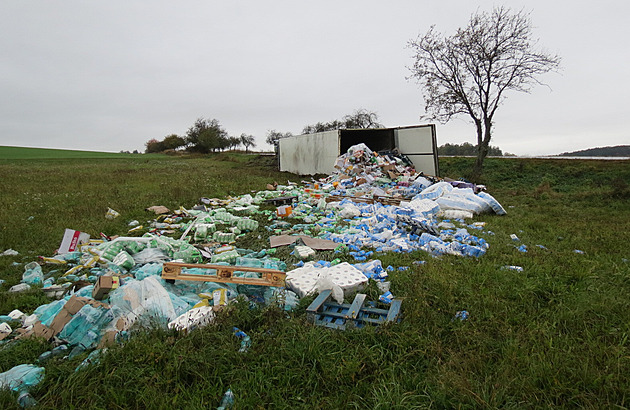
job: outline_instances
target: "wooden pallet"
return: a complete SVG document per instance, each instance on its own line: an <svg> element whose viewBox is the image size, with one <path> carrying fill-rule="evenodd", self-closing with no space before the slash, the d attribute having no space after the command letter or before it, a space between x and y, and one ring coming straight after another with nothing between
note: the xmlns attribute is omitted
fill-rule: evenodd
<svg viewBox="0 0 630 410"><path fill-rule="evenodd" d="M307 319L314 324L336 329L345 330L353 327L360 328L368 324L378 325L389 322L399 321L400 308L402 301L401 299L394 299L388 309L372 308L363 306L366 298L366 294L357 294L352 304L339 304L330 301L331 297L331 290L325 290L320 293L307 309Z"/></svg>
<svg viewBox="0 0 630 410"><path fill-rule="evenodd" d="M363 203L367 203L372 204L376 202L381 203L385 205L400 205L401 199L384 196L380 196L376 195L371 198L367 197L358 197L339 195L331 195L325 198L326 202L339 202L345 199L348 199L354 202Z"/></svg>
<svg viewBox="0 0 630 410"><path fill-rule="evenodd" d="M162 278L171 283L178 280L213 282L255 285L281 287L285 286L285 280L286 274L281 271L273 269L259 268L240 266L229 266L214 264L195 264L171 262L165 262L163 265ZM193 274L182 272L183 268L196 268L214 270L215 274ZM261 278L255 278L235 277L233 273L237 271L240 272L253 272L261 274Z"/></svg>
<svg viewBox="0 0 630 410"><path fill-rule="evenodd" d="M263 202L266 204L270 204L276 206L285 205L289 205L293 203L295 201L297 201L297 196L287 196L283 197L279 197L267 199L266 198Z"/></svg>

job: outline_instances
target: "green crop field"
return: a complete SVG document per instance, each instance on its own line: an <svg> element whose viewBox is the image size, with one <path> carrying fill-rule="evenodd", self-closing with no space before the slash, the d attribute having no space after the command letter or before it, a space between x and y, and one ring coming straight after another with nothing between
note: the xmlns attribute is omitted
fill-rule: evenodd
<svg viewBox="0 0 630 410"><path fill-rule="evenodd" d="M35 148L6 146L0 146L0 160L25 160L54 159L103 159L130 158L139 154L117 153L90 151ZM140 154L144 158L149 157L159 157L159 155L153 154Z"/></svg>
<svg viewBox="0 0 630 410"><path fill-rule="evenodd" d="M507 216L483 215L474 219L486 222L484 238L491 244L487 253L479 258L448 256L433 258L424 252L374 254L386 266L410 268L390 271L391 291L403 300L401 322L392 325L339 332L307 324L305 314L308 298L289 314L273 307L236 303L221 313L214 324L185 335L161 329L140 331L123 345L111 347L98 363L76 373L75 368L88 354L46 362L46 379L30 391L43 408L216 408L228 387L235 393L235 408L503 408L630 408L630 353L628 343L630 328L630 162L622 161L509 159L488 158L483 183L508 211ZM0 250L15 249L20 255L0 257L0 314L19 308L28 314L49 300L40 289L12 295L6 289L20 281L24 264L55 253L66 227L92 234L127 234L128 222L135 219L144 224L153 217L143 209L153 205L190 208L202 197L225 197L263 189L270 182L299 182L302 178L274 170L273 158L228 154L197 158L114 154L110 157L55 158L11 155L0 149ZM22 363L32 363L52 346L42 341L30 340L0 344L0 373ZM456 178L466 175L472 164L472 158L445 158L440 160L441 175ZM269 233L263 226L237 244L254 250L266 247ZM231 333L234 325L245 331L252 339L250 351L239 353L240 341ZM0 408L17 408L16 393L1 391ZM320 259L354 261L350 255L322 252ZM297 260L285 249L278 252L290 268ZM122 214L114 221L104 218L108 206ZM456 311L467 310L470 316L465 322L454 318ZM371 286L366 290L370 301L378 296L378 290ZM502 269L505 265L521 265L523 272ZM527 244L528 253L518 252L516 244ZM513 242L509 234L516 234L522 242ZM55 267L44 265L46 274Z"/></svg>

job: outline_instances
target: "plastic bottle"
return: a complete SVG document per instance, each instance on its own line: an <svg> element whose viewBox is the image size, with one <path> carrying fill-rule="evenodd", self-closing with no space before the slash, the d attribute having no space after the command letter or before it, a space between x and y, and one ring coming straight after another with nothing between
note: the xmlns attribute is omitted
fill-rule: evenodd
<svg viewBox="0 0 630 410"><path fill-rule="evenodd" d="M37 262L31 262L24 266L25 271L22 277L22 282L31 285L41 285L44 281L42 272L41 267Z"/></svg>
<svg viewBox="0 0 630 410"><path fill-rule="evenodd" d="M234 403L235 398L233 392L229 388L224 395L220 405L217 409L218 410L224 410L232 407Z"/></svg>
<svg viewBox="0 0 630 410"><path fill-rule="evenodd" d="M43 353L38 357L37 361L40 363L43 363L50 359L53 355L51 351L48 351Z"/></svg>
<svg viewBox="0 0 630 410"><path fill-rule="evenodd" d="M12 368L6 372L0 373L0 389L10 389L16 391L26 391L32 386L36 385L44 378L45 368L29 364L22 364Z"/></svg>
<svg viewBox="0 0 630 410"><path fill-rule="evenodd" d="M67 345L62 345L55 347L51 352L53 356L53 357L66 354L68 351L69 350Z"/></svg>
<svg viewBox="0 0 630 410"><path fill-rule="evenodd" d="M29 284L25 283L21 283L11 287L8 291L9 292L20 292L28 290L31 288Z"/></svg>
<svg viewBox="0 0 630 410"><path fill-rule="evenodd" d="M469 316L469 313L465 310L461 311L456 312L455 318L460 320L461 321L467 320Z"/></svg>
<svg viewBox="0 0 630 410"><path fill-rule="evenodd" d="M206 225L198 225L196 228L194 238L195 241L205 241L208 234L208 229Z"/></svg>
<svg viewBox="0 0 630 410"><path fill-rule="evenodd" d="M32 397L30 393L26 392L24 392L19 395L18 400L18 404L23 408L29 408L37 406L37 401Z"/></svg>
<svg viewBox="0 0 630 410"><path fill-rule="evenodd" d="M115 242L107 245L107 246L103 252L102 257L104 259L111 261L118 255L125 246L125 242L123 241L118 241L120 242Z"/></svg>
<svg viewBox="0 0 630 410"><path fill-rule="evenodd" d="M121 251L113 258L112 263L113 263L122 267L126 269L132 269L135 264L135 262L133 258L130 254L125 251Z"/></svg>
<svg viewBox="0 0 630 410"><path fill-rule="evenodd" d="M75 368L75 372L79 371L91 365L91 364L95 364L99 362L102 352L106 351L107 349L106 348L102 350L101 349L97 349L91 352L86 359L85 359Z"/></svg>
<svg viewBox="0 0 630 410"><path fill-rule="evenodd" d="M251 340L249 336L247 334L236 327L233 328L233 329L235 336L239 337L241 340L241 346L239 350L239 352L243 353L248 351L248 350L251 345Z"/></svg>

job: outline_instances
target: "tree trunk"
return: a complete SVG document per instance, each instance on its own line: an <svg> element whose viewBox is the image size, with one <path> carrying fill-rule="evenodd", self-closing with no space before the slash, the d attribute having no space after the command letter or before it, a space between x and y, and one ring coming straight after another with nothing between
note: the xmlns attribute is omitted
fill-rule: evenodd
<svg viewBox="0 0 630 410"><path fill-rule="evenodd" d="M472 182L479 183L481 179L483 163L488 153L490 140L491 140L491 128L492 124L491 120L485 119L484 124L483 130L481 122L477 123L478 144L477 149L477 157L475 161L471 176ZM483 138L479 137L483 134Z"/></svg>

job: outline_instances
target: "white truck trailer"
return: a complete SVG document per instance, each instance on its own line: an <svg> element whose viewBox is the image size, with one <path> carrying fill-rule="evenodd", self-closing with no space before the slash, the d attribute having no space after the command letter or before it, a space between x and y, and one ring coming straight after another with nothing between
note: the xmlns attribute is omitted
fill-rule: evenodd
<svg viewBox="0 0 630 410"><path fill-rule="evenodd" d="M366 129L342 129L302 135L279 139L279 164L280 170L302 175L327 174L333 173L336 158L347 151L350 147L359 143L365 143L372 151L392 150L396 148L413 162L416 171L429 175L439 176L439 172L435 124L422 125L392 128Z"/></svg>

